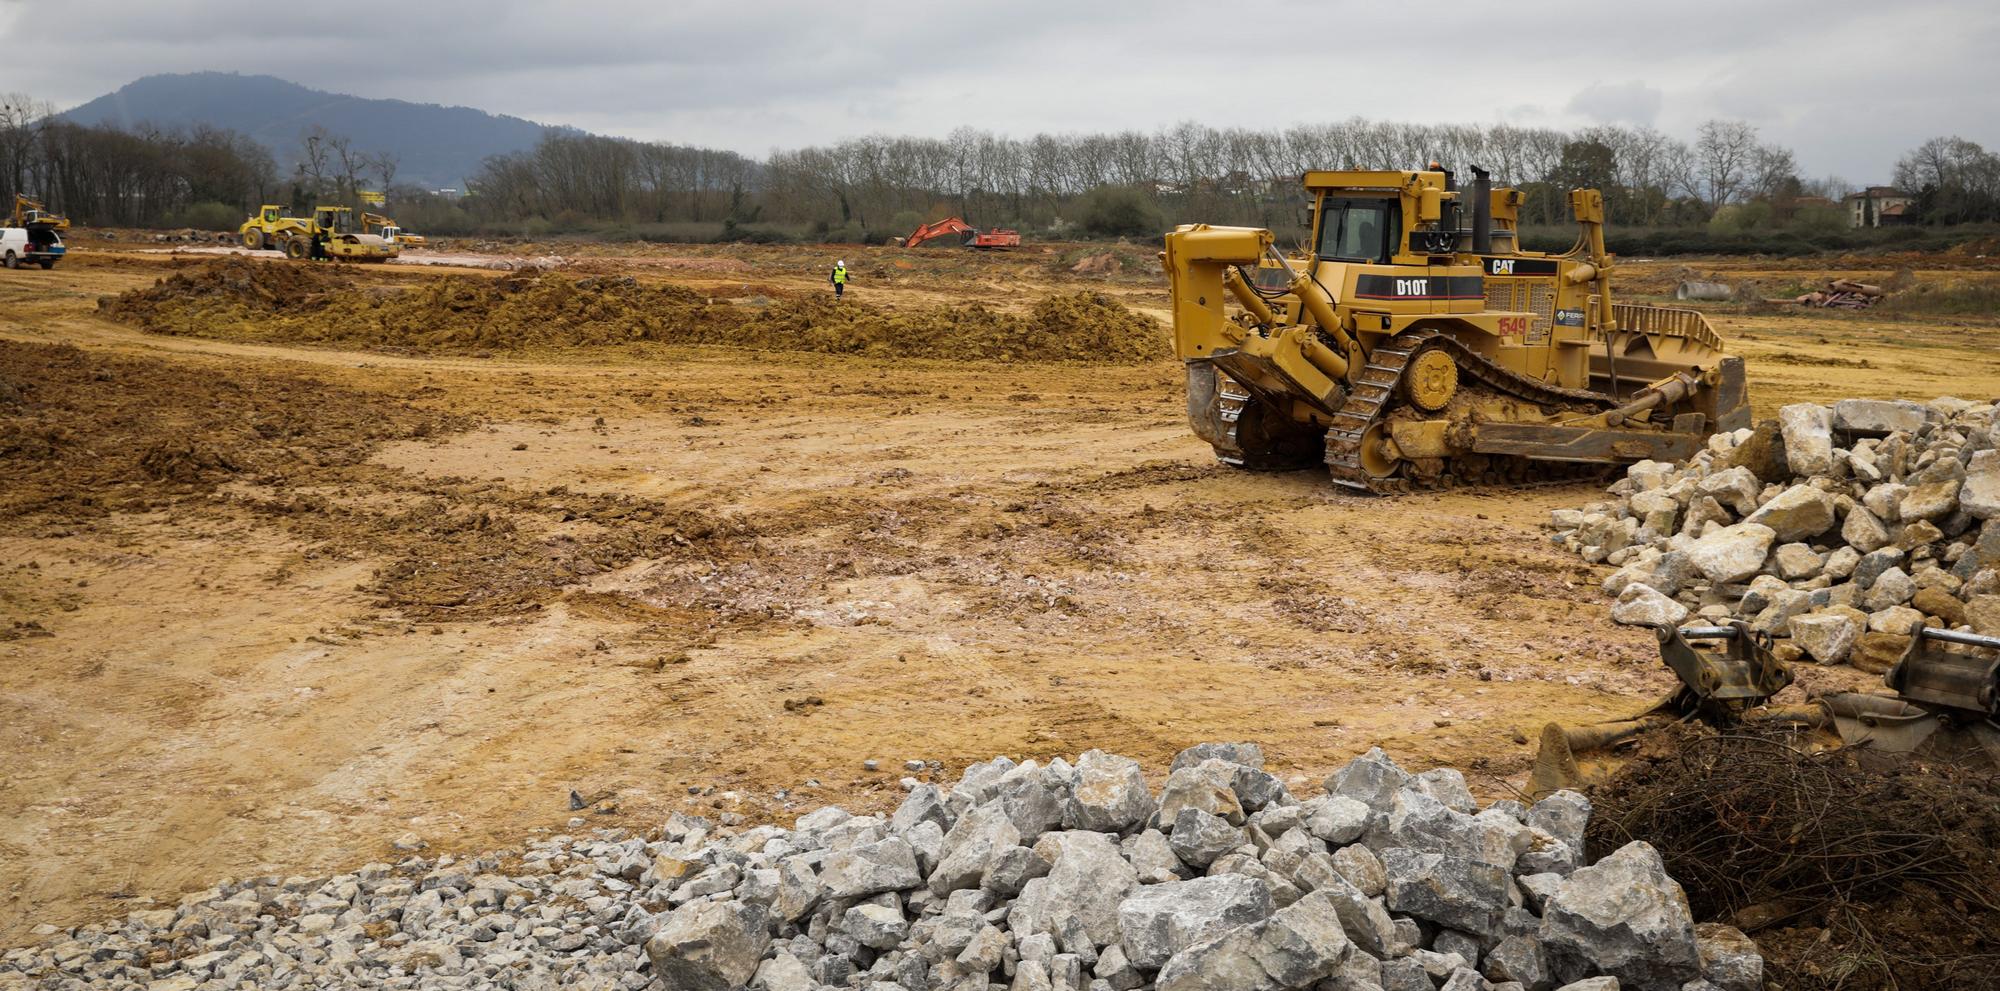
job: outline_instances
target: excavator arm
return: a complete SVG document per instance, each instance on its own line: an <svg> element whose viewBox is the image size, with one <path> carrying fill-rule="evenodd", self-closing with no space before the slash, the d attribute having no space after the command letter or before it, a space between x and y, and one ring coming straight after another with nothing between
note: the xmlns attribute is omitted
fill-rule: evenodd
<svg viewBox="0 0 2000 991"><path fill-rule="evenodd" d="M975 229L958 217L952 217L934 223L921 226L905 239L903 246L907 248L916 247L926 242L948 234L975 234Z"/></svg>

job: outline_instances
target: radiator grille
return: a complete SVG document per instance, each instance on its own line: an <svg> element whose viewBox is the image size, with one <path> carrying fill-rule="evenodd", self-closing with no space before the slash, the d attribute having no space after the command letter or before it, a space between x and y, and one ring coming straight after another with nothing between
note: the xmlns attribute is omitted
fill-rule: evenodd
<svg viewBox="0 0 2000 991"><path fill-rule="evenodd" d="M1488 278L1486 282L1486 307L1492 310L1531 313L1532 318L1526 343L1540 343L1546 340L1551 329L1555 294L1552 287L1543 282L1505 281Z"/></svg>

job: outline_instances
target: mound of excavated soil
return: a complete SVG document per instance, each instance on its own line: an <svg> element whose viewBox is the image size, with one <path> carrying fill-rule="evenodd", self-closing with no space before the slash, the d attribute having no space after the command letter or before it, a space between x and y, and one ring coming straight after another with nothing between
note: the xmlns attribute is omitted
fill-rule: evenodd
<svg viewBox="0 0 2000 991"><path fill-rule="evenodd" d="M628 277L568 277L551 273L498 280L446 275L409 287L355 285L337 274L307 266L225 258L189 269L148 287L99 301L103 313L157 333L426 352L458 352L611 347L641 342L725 346L881 356L1117 362L1143 361L1167 355L1167 335L1157 322L1097 293L1046 296L1025 315L998 312L976 304L903 310L817 296L775 300L765 305L735 305L674 285L643 285Z"/></svg>

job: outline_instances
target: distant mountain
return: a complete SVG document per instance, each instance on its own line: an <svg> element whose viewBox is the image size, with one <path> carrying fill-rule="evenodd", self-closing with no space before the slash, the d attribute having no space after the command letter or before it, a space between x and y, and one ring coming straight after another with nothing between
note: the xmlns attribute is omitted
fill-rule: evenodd
<svg viewBox="0 0 2000 991"><path fill-rule="evenodd" d="M288 176L301 155L302 137L314 124L351 139L357 151L393 153L399 160L396 181L432 187L462 187L487 156L531 148L548 128L535 122L463 107L447 107L390 99L369 99L317 90L270 76L203 72L147 76L60 115L80 124L109 124L125 128L147 123L170 127L204 123L242 132L270 149L282 176Z"/></svg>

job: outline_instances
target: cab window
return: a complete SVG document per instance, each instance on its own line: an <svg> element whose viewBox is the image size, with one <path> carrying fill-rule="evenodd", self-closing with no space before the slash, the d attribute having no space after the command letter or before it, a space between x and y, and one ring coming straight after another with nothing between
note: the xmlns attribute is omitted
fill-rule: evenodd
<svg viewBox="0 0 2000 991"><path fill-rule="evenodd" d="M1397 232L1391 228L1399 226L1400 216L1392 201L1380 199L1342 199L1329 197L1322 202L1318 254L1321 260L1336 261L1386 263Z"/></svg>

